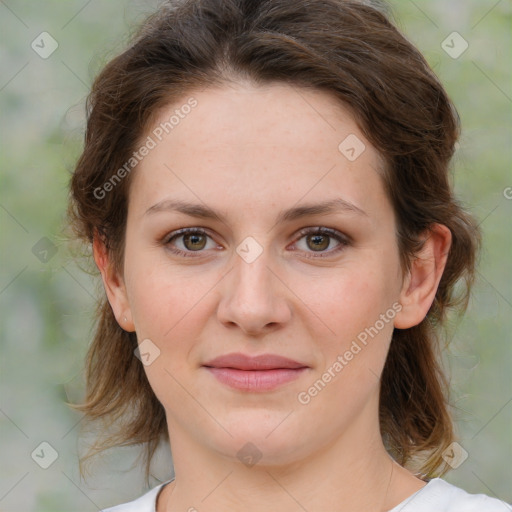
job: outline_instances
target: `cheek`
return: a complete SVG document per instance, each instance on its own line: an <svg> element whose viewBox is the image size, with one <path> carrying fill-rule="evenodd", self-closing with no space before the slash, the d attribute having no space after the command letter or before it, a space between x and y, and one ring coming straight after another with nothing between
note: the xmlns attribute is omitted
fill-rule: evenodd
<svg viewBox="0 0 512 512"><path fill-rule="evenodd" d="M170 400L177 400L185 410L192 407L186 393L178 383L182 381L182 377L190 371L190 363L189 356L201 336L201 330L205 323L200 321L210 313L205 309L209 301L201 299L213 285L206 275L197 279L186 277L174 268L170 268L169 264L153 261L151 265L144 265L140 257L136 260L127 261L126 271L130 305L139 343L148 339L158 347L158 355L151 364L144 368L150 384L158 399L163 403L168 405Z"/></svg>
<svg viewBox="0 0 512 512"><path fill-rule="evenodd" d="M330 333L338 339L346 339L354 336L362 330L374 324L376 320L390 308L398 296L397 289L397 283L386 277L385 269L377 269L371 270L371 264L344 269L335 275L330 274L320 278L308 281L300 280L296 284L297 296L304 297L304 301L335 334Z"/></svg>
<svg viewBox="0 0 512 512"><path fill-rule="evenodd" d="M315 376L310 383L311 387L303 389L302 403L308 401L308 409L311 418L322 418L340 426L356 416L378 393L380 382L379 378L385 362L393 329L393 319L396 314L393 304L394 293L390 283L380 274L362 270L341 276L336 280L331 280L328 293L321 294L315 305L314 309L334 333L322 338L316 335L317 348L321 351L320 363ZM311 335L315 340L315 333L311 331Z"/></svg>
<svg viewBox="0 0 512 512"><path fill-rule="evenodd" d="M194 328L195 323L193 319L201 309L201 299L215 284L216 275L211 272L196 273L192 279L190 269L181 270L168 262L164 254L132 250L127 256L125 263L125 276L128 293L128 297L135 326L139 338L151 336L162 343L175 332L186 327L189 331ZM137 253L137 257L132 256Z"/></svg>
<svg viewBox="0 0 512 512"><path fill-rule="evenodd" d="M325 398L331 393L334 400L348 392L356 403L378 386L378 378L385 362L393 329L393 320L397 312L393 308L398 296L398 283L389 276L394 275L392 262L370 264L372 260L365 260L364 264L357 264L323 280L316 280L308 295L312 300L306 302L328 328L321 330L328 334L322 337L311 325L310 336L315 339L320 355L319 373L329 371L336 375ZM307 291L305 286L302 291Z"/></svg>

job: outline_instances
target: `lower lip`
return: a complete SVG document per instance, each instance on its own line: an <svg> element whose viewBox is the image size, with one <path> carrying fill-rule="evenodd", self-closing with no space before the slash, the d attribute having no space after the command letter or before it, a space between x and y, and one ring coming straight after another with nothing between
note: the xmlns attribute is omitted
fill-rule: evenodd
<svg viewBox="0 0 512 512"><path fill-rule="evenodd" d="M256 392L261 391L269 391L294 380L298 378L307 368L304 367L295 369L290 369L250 370L243 370L228 368L206 367L219 381L231 387L239 390Z"/></svg>

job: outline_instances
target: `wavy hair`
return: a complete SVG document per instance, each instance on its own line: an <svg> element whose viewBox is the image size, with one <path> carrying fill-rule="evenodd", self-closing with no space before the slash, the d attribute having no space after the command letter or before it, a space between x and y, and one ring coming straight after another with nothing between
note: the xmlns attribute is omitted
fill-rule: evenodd
<svg viewBox="0 0 512 512"><path fill-rule="evenodd" d="M387 449L397 462L431 478L447 471L441 454L454 438L446 381L440 366L440 335L449 310L464 312L474 274L475 261L480 238L476 223L455 199L450 181L450 162L459 133L459 118L446 92L420 52L399 31L386 14L383 4L346 0L180 0L167 2L144 22L129 48L106 64L94 82L87 103L87 125L84 148L70 182L69 218L76 237L90 246L95 236L101 236L116 267L122 269L130 174L101 200L95 191L115 175L132 154L160 109L201 88L246 79L257 85L276 82L328 92L352 112L361 130L384 160L383 179L396 216L398 245L403 269L407 270L420 246L421 237L435 222L448 226L453 237L447 264L433 303L425 319L417 326L403 330L395 329L381 380L380 399L380 428ZM90 420L103 420L106 430L93 447L91 454L115 445L144 444L147 473L153 453L161 439L168 439L164 410L151 389L140 361L132 354L137 345L136 334L125 332L117 323L105 295L98 301L98 321L86 364L87 389L84 403L78 406Z"/></svg>

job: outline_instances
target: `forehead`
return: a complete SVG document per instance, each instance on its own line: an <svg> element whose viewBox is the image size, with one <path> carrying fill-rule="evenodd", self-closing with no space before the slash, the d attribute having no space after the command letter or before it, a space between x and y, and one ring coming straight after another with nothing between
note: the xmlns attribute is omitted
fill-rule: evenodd
<svg viewBox="0 0 512 512"><path fill-rule="evenodd" d="M265 206L269 203L296 202L305 195L312 200L329 192L333 197L337 190L354 203L368 202L364 197L373 193L382 194L382 185L378 170L382 167L381 157L364 137L349 110L329 93L277 83L264 86L245 84L232 84L193 92L159 111L143 140L149 137L154 141L154 146L136 168L130 201L136 207L159 201L169 194L181 193L189 199L208 198L210 203L221 202L224 207L227 200L234 205L240 200L240 205Z"/></svg>
<svg viewBox="0 0 512 512"><path fill-rule="evenodd" d="M173 124L167 142L186 143L187 147L195 145L202 153L206 151L216 151L221 143L225 150L235 149L240 146L271 145L286 149L290 143L295 151L302 149L303 153L320 150L324 152L329 146L330 153L337 154L340 136L361 132L348 108L330 93L318 90L294 86L277 82L259 86L246 82L244 83L228 83L220 87L209 88L194 92L161 110L154 123L153 131L165 126L169 121ZM190 103L192 97L196 105L189 109L186 105Z"/></svg>

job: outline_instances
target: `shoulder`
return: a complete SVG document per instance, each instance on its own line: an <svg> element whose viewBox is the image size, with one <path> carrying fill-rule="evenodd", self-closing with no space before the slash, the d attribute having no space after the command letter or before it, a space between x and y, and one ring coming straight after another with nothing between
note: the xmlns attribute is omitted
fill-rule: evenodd
<svg viewBox="0 0 512 512"><path fill-rule="evenodd" d="M492 498L483 494L471 494L439 478L434 478L428 482L426 486L389 512L484 512L512 512L512 506L498 499Z"/></svg>
<svg viewBox="0 0 512 512"><path fill-rule="evenodd" d="M170 482L165 482L149 491L140 497L133 501L115 506L104 510L102 512L156 512L156 503L158 495L165 485Z"/></svg>

